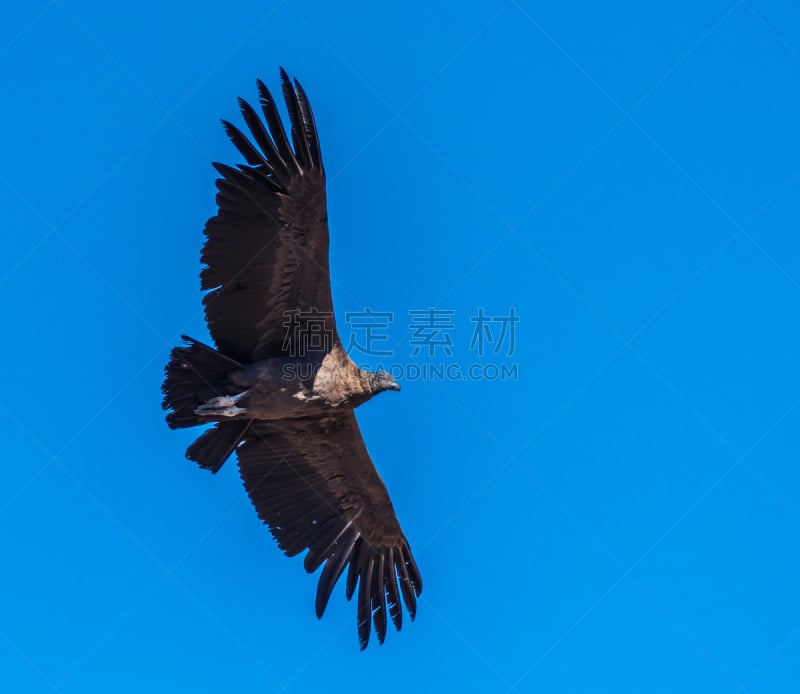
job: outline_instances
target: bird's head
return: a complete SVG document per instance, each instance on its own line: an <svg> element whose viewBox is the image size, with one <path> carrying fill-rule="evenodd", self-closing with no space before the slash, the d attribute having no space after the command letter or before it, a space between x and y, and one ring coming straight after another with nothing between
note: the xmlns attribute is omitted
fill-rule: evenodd
<svg viewBox="0 0 800 694"><path fill-rule="evenodd" d="M387 390L400 391L400 387L397 383L392 375L385 371L380 371L370 374L371 385L374 393L382 392Z"/></svg>

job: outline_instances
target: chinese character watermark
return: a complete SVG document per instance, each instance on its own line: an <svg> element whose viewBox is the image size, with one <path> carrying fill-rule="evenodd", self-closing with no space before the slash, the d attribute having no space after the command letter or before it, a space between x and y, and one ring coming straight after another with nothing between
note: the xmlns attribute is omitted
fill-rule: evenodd
<svg viewBox="0 0 800 694"><path fill-rule="evenodd" d="M409 310L411 321L408 328L413 332L408 344L412 347L411 356L415 357L419 355L423 347L427 348L429 357L435 357L437 348L441 348L445 356L453 357L453 341L449 331L456 329L453 320L456 311L441 309L429 308L422 310Z"/></svg>
<svg viewBox="0 0 800 694"><path fill-rule="evenodd" d="M513 356L515 349L516 326L520 319L514 308L510 308L507 315L487 316L482 307L478 309L478 314L469 318L470 322L475 324L469 349L477 352L478 356L484 356L487 346L492 347L492 354L497 355L502 354L504 343L506 347L505 356ZM493 325L496 329L492 330Z"/></svg>
<svg viewBox="0 0 800 694"><path fill-rule="evenodd" d="M301 357L314 352L326 353L332 349L334 332L332 328L334 319L332 312L321 312L314 307L307 310L285 311L283 326L285 330L282 351L290 356Z"/></svg>
<svg viewBox="0 0 800 694"><path fill-rule="evenodd" d="M404 339L408 349L402 348L402 342L391 339L391 328L396 325L395 314L389 311L377 311L368 307L345 313L345 322L349 328L349 335L343 336L341 345L354 361L360 355L381 360L381 364L360 365L370 371L385 370L399 380L496 381L519 380L519 364L508 361L516 352L516 331L521 318L513 306L505 313L489 313L481 306L467 319L472 327L469 342L462 332L457 331L456 310L433 308L409 310L408 333ZM301 357L314 353L323 357L338 344L333 313L312 308L284 312L284 326L286 330L282 350L286 356ZM473 358L469 363L455 357L457 349L461 355L467 349ZM397 347L408 359L398 361Z"/></svg>
<svg viewBox="0 0 800 694"><path fill-rule="evenodd" d="M369 307L360 312L345 312L345 321L352 330L347 348L348 352L357 351L366 356L393 356L391 349L386 349L384 345L389 342L388 328L394 321L394 314L390 312L374 312Z"/></svg>

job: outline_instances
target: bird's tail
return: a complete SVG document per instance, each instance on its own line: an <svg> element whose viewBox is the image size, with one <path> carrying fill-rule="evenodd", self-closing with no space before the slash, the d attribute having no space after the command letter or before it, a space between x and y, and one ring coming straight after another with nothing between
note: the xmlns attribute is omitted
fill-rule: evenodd
<svg viewBox="0 0 800 694"><path fill-rule="evenodd" d="M219 470L233 452L252 424L254 420L238 420L227 422L219 422L205 432L188 447L186 453L187 458L194 461L203 468L215 473Z"/></svg>
<svg viewBox="0 0 800 694"><path fill-rule="evenodd" d="M166 418L169 426L174 429L194 426L212 421L207 417L197 416L196 409L212 397L230 394L221 392L218 384L223 383L227 374L236 369L241 368L241 364L209 346L186 336L181 336L186 345L172 349L169 361L165 369L165 379L162 386L163 398L162 407L169 411ZM250 422L245 420L217 422L214 427L203 433L186 451L186 457L213 472L219 470L249 428Z"/></svg>
<svg viewBox="0 0 800 694"><path fill-rule="evenodd" d="M162 388L163 396L162 408L170 411L167 416L168 425L173 429L193 426L210 421L200 418L195 412L196 408L212 397L229 394L220 392L220 384L225 382L227 374L236 369L241 368L239 362L229 358L213 348L186 336L182 336L186 346L177 347L172 350L169 361L165 369L165 378Z"/></svg>

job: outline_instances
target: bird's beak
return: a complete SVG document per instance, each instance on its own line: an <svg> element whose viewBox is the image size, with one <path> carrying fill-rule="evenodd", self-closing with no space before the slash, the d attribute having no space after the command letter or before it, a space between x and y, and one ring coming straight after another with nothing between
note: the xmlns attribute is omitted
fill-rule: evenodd
<svg viewBox="0 0 800 694"><path fill-rule="evenodd" d="M395 382L391 385L390 385L388 389L390 390L399 392L401 390L400 385Z"/></svg>

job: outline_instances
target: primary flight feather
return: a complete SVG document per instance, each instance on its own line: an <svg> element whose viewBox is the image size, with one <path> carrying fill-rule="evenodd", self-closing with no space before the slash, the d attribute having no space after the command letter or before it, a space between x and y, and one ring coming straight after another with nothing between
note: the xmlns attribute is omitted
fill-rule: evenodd
<svg viewBox="0 0 800 694"><path fill-rule="evenodd" d="M242 480L255 509L287 556L308 550L303 564L309 573L322 567L316 595L316 614L321 618L337 580L346 572L346 595L349 600L357 591L358 636L362 649L367 646L372 626L381 644L385 638L388 620L401 629L404 603L413 621L422 584L418 570L383 483L370 459L353 410L381 391L400 389L389 373L362 371L346 354L336 332L329 274L325 176L315 122L304 89L281 70L282 89L291 127L287 136L273 96L261 81L257 83L263 120L245 100L238 101L252 139L226 120L223 127L247 163L236 167L216 163L218 213L206 223L201 284L206 318L216 349L185 336L185 345L172 350L162 389L168 424L172 429L213 423L186 451L187 457L215 473L235 450Z"/></svg>

